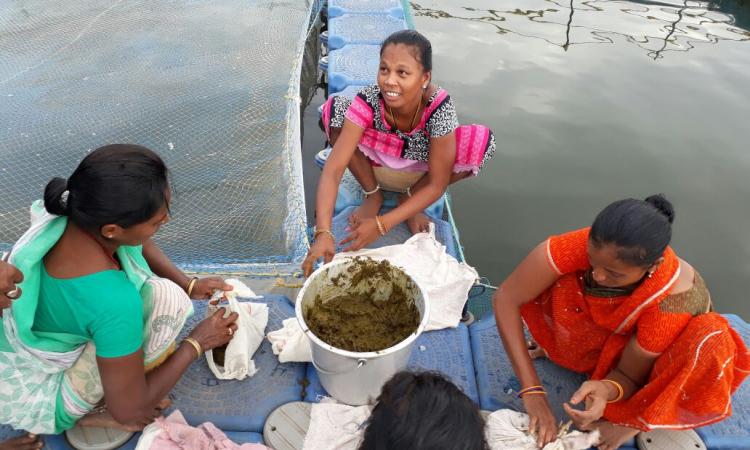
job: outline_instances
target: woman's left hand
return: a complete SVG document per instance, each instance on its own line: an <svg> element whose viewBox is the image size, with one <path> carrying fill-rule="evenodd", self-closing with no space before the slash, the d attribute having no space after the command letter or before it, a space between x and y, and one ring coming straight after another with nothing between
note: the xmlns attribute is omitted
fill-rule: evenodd
<svg viewBox="0 0 750 450"><path fill-rule="evenodd" d="M190 297L194 299L207 299L211 297L215 290L231 291L234 287L224 282L223 278L214 276L214 277L199 278L194 284Z"/></svg>
<svg viewBox="0 0 750 450"><path fill-rule="evenodd" d="M346 252L360 250L378 239L381 236L375 217L361 219L355 224L350 226L350 233L344 240L340 242L340 246L349 243L351 244L342 250Z"/></svg>
<svg viewBox="0 0 750 450"><path fill-rule="evenodd" d="M606 382L598 380L590 380L583 383L579 389L574 393L570 400L570 404L566 403L562 406L579 430L588 430L592 424L603 416L609 398L610 392ZM575 405L585 400L585 410L581 411L573 408L571 404Z"/></svg>

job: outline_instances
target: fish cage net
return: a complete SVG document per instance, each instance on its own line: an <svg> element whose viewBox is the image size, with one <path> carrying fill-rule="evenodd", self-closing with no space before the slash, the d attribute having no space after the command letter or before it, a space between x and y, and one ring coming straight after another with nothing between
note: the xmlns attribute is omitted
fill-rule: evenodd
<svg viewBox="0 0 750 450"><path fill-rule="evenodd" d="M92 0L30 0L0 2L0 247L7 251L29 226L29 205L42 197L46 183L55 176L68 177L88 151L110 143L137 143L156 151L168 165L173 190L172 219L154 238L174 263L189 271L250 273L267 270L267 265L296 266L308 248L300 150L300 75L305 43L320 9L320 1L228 0L152 0L134 1Z"/></svg>

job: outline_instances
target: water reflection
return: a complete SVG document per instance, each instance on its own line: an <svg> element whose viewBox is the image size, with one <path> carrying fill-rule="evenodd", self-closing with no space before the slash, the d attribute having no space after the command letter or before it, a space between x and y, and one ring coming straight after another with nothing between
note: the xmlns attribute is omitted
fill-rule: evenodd
<svg viewBox="0 0 750 450"><path fill-rule="evenodd" d="M432 18L451 18L481 23L494 27L500 35L510 33L533 39L541 39L566 51L573 45L613 44L620 39L644 49L649 57L656 60L664 57L671 52L686 52L702 44L716 44L722 41L750 41L750 6L740 0L726 0L718 2L694 1L671 2L591 0L583 1L529 0L523 4L530 9L484 9L465 6L457 8L461 13L455 13L423 7L418 3L412 3L414 15Z"/></svg>

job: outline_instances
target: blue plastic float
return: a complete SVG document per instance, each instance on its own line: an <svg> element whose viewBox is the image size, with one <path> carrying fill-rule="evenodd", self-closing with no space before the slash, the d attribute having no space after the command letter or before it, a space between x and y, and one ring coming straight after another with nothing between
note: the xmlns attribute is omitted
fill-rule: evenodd
<svg viewBox="0 0 750 450"><path fill-rule="evenodd" d="M405 18L404 10L399 0L329 0L328 5L328 15L329 19L341 16L347 14L387 14L396 18Z"/></svg>
<svg viewBox="0 0 750 450"><path fill-rule="evenodd" d="M347 14L342 16L329 19L328 26L328 46L329 50L336 50L348 45L361 44L380 45L384 38L396 31L402 30L406 28L406 24L403 18L397 18L387 15L355 14L351 15Z"/></svg>

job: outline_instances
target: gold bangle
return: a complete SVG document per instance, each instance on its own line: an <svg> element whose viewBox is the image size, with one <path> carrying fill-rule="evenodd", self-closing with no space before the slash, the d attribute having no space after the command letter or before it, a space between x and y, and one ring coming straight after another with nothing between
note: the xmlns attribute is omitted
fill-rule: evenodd
<svg viewBox="0 0 750 450"><path fill-rule="evenodd" d="M388 231L384 224L381 222L380 218L381 217L376 215L375 218L376 223L381 236L385 236Z"/></svg>
<svg viewBox="0 0 750 450"><path fill-rule="evenodd" d="M193 277L188 284L186 290L188 297L191 297L192 291L198 279L198 277Z"/></svg>
<svg viewBox="0 0 750 450"><path fill-rule="evenodd" d="M615 399L611 400L608 400L607 403L614 403L620 401L624 396L624 390L621 384L613 380L609 379L603 379L600 381L604 381L609 382L614 385L618 392L618 394Z"/></svg>
<svg viewBox="0 0 750 450"><path fill-rule="evenodd" d="M197 353L196 359L197 358L201 356L203 352L201 346L197 340L193 338L189 337L185 337L182 342L186 342L188 343L194 347Z"/></svg>
<svg viewBox="0 0 750 450"><path fill-rule="evenodd" d="M547 395L546 391L528 391L518 395L520 396L518 397L522 398L527 395Z"/></svg>
<svg viewBox="0 0 750 450"><path fill-rule="evenodd" d="M315 240L319 234L326 234L330 235L334 242L336 241L335 235L333 234L331 230L325 229L320 229L322 230L315 229L313 235L313 240Z"/></svg>

